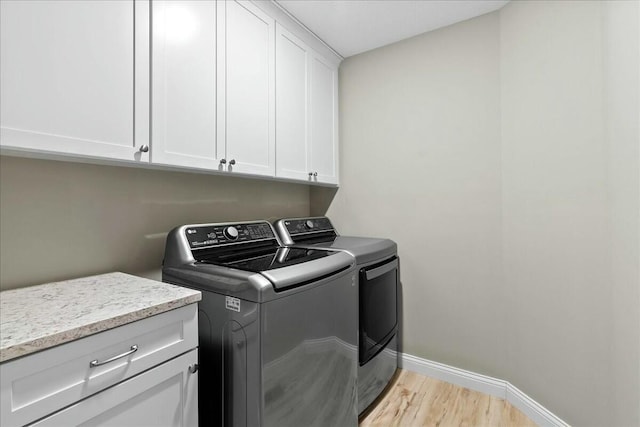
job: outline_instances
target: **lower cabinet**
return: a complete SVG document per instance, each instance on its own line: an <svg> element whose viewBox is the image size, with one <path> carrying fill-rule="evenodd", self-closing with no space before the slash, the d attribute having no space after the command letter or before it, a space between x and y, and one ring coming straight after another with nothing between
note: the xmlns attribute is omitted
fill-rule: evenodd
<svg viewBox="0 0 640 427"><path fill-rule="evenodd" d="M198 372L191 372L197 361L197 350L193 350L188 353L176 358L56 413L30 425L35 426L111 426L115 427L132 426L198 426L197 392L198 388Z"/></svg>
<svg viewBox="0 0 640 427"><path fill-rule="evenodd" d="M0 363L0 426L15 427L30 425L45 426L198 426L198 396L198 330L197 303L182 307L15 359Z"/></svg>

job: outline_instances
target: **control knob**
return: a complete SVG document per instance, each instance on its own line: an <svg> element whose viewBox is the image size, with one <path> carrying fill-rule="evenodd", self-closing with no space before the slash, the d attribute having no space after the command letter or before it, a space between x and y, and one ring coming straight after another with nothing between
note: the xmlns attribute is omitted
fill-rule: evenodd
<svg viewBox="0 0 640 427"><path fill-rule="evenodd" d="M238 237L238 231L235 227L231 226L230 226L226 228L225 228L223 232L224 235L227 239L232 240L236 240Z"/></svg>
<svg viewBox="0 0 640 427"><path fill-rule="evenodd" d="M308 220L305 223L305 227L308 229L313 229L315 226L313 222L314 221Z"/></svg>

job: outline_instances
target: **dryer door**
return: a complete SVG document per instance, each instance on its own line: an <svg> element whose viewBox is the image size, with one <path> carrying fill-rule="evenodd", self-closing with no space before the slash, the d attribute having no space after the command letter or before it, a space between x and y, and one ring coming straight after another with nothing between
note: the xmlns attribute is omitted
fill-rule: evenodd
<svg viewBox="0 0 640 427"><path fill-rule="evenodd" d="M360 278L359 317L360 325L359 348L359 362L361 366L366 363L385 347L395 334L397 330L397 292L398 258L394 257L380 263L360 269Z"/></svg>

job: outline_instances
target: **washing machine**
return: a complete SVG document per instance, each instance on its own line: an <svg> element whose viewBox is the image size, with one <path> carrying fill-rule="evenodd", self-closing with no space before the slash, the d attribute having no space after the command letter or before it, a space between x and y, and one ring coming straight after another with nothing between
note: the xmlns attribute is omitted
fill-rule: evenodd
<svg viewBox="0 0 640 427"><path fill-rule="evenodd" d="M358 414L363 413L388 386L398 366L398 298L399 262L396 243L389 239L340 236L327 217L281 219L275 222L274 227L284 245L292 247L340 250L355 256L358 271L359 293L358 304L351 309L358 312L359 323L358 330Z"/></svg>
<svg viewBox="0 0 640 427"><path fill-rule="evenodd" d="M163 281L202 291L202 299L199 305L199 416L200 426L357 426L357 375L358 371L357 312L352 309L358 299L357 272L354 257L344 251L282 247L270 223L263 221L182 225L168 234L163 265Z"/></svg>

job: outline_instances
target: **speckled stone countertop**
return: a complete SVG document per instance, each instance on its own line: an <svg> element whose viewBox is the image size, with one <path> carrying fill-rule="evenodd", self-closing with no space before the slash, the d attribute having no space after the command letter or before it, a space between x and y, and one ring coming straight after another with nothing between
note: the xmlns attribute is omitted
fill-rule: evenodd
<svg viewBox="0 0 640 427"><path fill-rule="evenodd" d="M201 292L122 273L116 272L106 274L0 292L0 362L2 362L87 336L193 303L201 300Z"/></svg>

